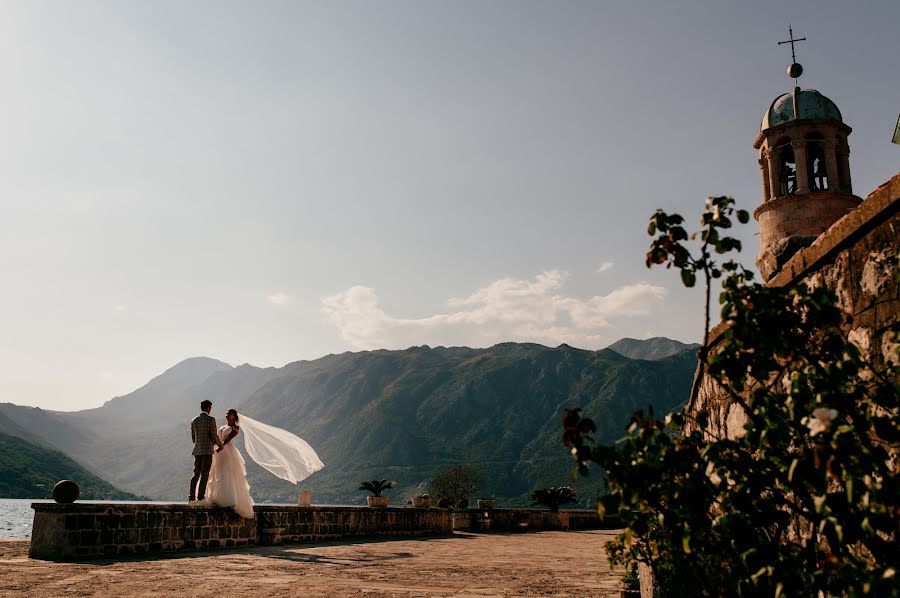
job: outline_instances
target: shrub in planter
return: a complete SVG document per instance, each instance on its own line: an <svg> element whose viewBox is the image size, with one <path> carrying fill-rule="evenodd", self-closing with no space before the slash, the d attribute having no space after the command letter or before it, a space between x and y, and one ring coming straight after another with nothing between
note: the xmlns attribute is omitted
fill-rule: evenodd
<svg viewBox="0 0 900 598"><path fill-rule="evenodd" d="M532 506L545 506L552 512L558 512L561 505L566 504L578 503L577 498L573 489L567 485L562 487L554 487L543 489L535 490L531 498L531 502Z"/></svg>
<svg viewBox="0 0 900 598"><path fill-rule="evenodd" d="M367 502L370 507L386 507L389 502L389 498L381 495L384 491L395 487L396 483L392 480L388 479L378 479L362 482L358 489L372 493L367 498Z"/></svg>

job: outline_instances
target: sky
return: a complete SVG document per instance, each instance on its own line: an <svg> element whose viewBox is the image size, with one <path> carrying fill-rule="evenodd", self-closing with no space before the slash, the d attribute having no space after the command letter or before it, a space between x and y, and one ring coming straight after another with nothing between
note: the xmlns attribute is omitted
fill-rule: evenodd
<svg viewBox="0 0 900 598"><path fill-rule="evenodd" d="M131 391L185 358L204 355L238 365L276 366L337 352L422 345L489 346L506 340L599 349L622 337L665 336L692 343L702 338L702 290L683 290L676 272L645 268L646 222L656 208L679 212L695 223L708 195L730 195L751 211L761 200L761 181L753 141L772 98L790 89L788 47L776 45L794 27L803 86L816 88L836 102L849 126L854 191L862 197L898 171L900 147L889 142L900 111L900 2L852 2L358 1L5 1L0 4L0 165L0 401L60 410L86 409ZM736 232L744 243L743 262L752 265L758 246L754 221Z"/></svg>

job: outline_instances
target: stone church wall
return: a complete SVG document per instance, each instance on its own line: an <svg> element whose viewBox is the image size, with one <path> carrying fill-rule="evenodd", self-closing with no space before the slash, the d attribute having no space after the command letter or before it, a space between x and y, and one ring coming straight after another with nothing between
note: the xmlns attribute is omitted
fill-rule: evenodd
<svg viewBox="0 0 900 598"><path fill-rule="evenodd" d="M900 320L900 285L898 281L897 259L900 252L900 173L871 193L863 203L835 223L810 246L796 253L767 284L773 287L789 287L803 282L814 289L825 285L837 295L841 308L851 316L847 337L861 349L864 355L875 364L897 359L897 339L892 339L887 331ZM709 431L717 435L733 436L739 433L745 422L742 411L727 399L723 390L708 376L700 381L698 392L691 402L691 411L695 413L706 408L710 415ZM718 341L725 329L720 325L711 332L710 350L715 352Z"/></svg>

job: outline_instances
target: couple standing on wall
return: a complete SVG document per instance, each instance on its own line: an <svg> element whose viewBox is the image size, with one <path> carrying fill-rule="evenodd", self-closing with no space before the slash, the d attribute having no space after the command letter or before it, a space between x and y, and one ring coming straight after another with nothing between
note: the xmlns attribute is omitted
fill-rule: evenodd
<svg viewBox="0 0 900 598"><path fill-rule="evenodd" d="M233 442L240 432L244 431L244 445L248 455L262 467L278 477L296 484L324 466L312 447L302 439L285 430L259 422L246 416L240 417L235 409L229 409L226 414L227 423L217 428L215 417L211 416L212 402L204 399L200 405L201 411L191 422L191 433L193 444L194 467L189 490L189 502L207 505L233 508L241 517L253 518L253 501L246 475L245 461Z"/></svg>

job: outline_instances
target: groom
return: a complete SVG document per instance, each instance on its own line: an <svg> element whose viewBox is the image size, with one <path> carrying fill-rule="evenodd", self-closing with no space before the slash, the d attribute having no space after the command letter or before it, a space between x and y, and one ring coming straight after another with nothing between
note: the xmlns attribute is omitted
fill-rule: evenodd
<svg viewBox="0 0 900 598"><path fill-rule="evenodd" d="M217 452L221 450L223 445L222 441L218 438L215 418L209 415L212 407L212 402L204 399L201 403L201 412L191 421L191 434L194 445L193 449L194 465L189 494L189 502L195 502L196 499L203 500L205 496L213 455L213 444L218 446ZM198 491L195 495L195 486Z"/></svg>

